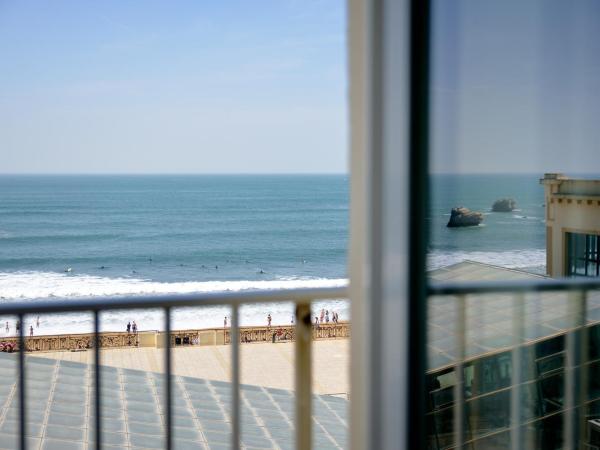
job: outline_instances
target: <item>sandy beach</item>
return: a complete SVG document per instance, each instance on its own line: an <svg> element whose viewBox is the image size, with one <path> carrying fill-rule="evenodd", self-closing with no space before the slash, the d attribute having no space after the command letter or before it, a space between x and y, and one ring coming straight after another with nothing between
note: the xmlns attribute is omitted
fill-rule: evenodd
<svg viewBox="0 0 600 450"><path fill-rule="evenodd" d="M241 367L241 383L283 389L294 389L294 342L289 342L274 343L259 343L245 344L240 347ZM313 341L313 391L318 394L332 394L346 396L349 392L349 339ZM231 365L231 346L226 345L178 347L172 349L174 374L221 381L230 381ZM155 348L154 347L106 349L101 351L101 365L157 372L163 372L164 350ZM94 351L88 350L75 352L66 351L30 353L28 357L58 359L93 364Z"/></svg>

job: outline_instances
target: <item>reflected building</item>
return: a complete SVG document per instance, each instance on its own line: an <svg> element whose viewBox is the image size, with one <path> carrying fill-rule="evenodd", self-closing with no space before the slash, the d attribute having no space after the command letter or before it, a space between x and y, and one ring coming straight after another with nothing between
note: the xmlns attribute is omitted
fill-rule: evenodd
<svg viewBox="0 0 600 450"><path fill-rule="evenodd" d="M547 173L540 181L545 190L546 222L547 274L553 277L573 276L594 277L600 276L600 180L573 179L557 173Z"/></svg>
<svg viewBox="0 0 600 450"><path fill-rule="evenodd" d="M461 299L451 296L430 297L428 307L427 420L429 449L455 448L457 442L456 403L461 402L464 416L462 431L465 449L557 449L565 447L564 434L571 417L582 445L576 448L600 448L591 444L595 442L594 419L600 418L600 295L595 292L588 293L583 314L574 314L573 294L562 292L470 295ZM473 262L466 261L428 273L431 280L464 282L481 280L494 281L544 279L540 275ZM518 423L511 423L511 402L517 400ZM569 394L575 407L574 414L566 414ZM567 357L569 345L573 345L576 361ZM515 435L520 445L515 447ZM461 307L465 311L461 320ZM462 378L456 375L462 370Z"/></svg>
<svg viewBox="0 0 600 450"><path fill-rule="evenodd" d="M550 292L471 295L461 298L449 296L430 298L428 308L428 351L427 400L428 448L433 449L455 448L461 441L467 449L505 449L516 448L539 449L579 448L600 449L600 294L593 291L586 293ZM551 277L600 277L600 180L573 179L557 173L547 173L540 181L545 190L547 259L547 274ZM522 271L467 261L430 272L429 277L433 282L509 281L538 279L543 282L546 277ZM574 437L570 443L567 434Z"/></svg>

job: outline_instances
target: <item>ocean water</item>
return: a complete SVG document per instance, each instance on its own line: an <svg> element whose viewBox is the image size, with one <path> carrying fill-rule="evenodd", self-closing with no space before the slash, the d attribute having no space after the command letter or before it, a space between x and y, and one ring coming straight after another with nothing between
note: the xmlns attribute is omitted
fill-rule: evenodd
<svg viewBox="0 0 600 450"><path fill-rule="evenodd" d="M286 287L314 287L344 284L346 276L346 252L348 236L348 176L280 176L0 176L0 301L126 294L204 292L220 290L276 289ZM222 327L226 308L205 308L201 311L180 311L174 314L174 327ZM142 330L162 328L162 319L155 313L137 311L106 314L102 321L103 329L122 330L128 320L136 320ZM293 309L291 305L261 305L242 309L241 324L264 324L269 312L276 323L289 323ZM90 330L90 318L82 315L41 318L43 333ZM341 318L347 318L347 303L327 302L315 306L338 310Z"/></svg>
<svg viewBox="0 0 600 450"><path fill-rule="evenodd" d="M270 289L343 284L347 276L346 260L348 241L349 177L345 175L302 176L298 175L230 176L4 176L0 180L0 301L126 294L171 293L224 290ZM545 258L543 191L536 175L507 176L437 175L432 178L430 269L468 259L543 273ZM227 308L208 308L176 311L173 327L186 328L222 326ZM160 315L151 311L129 311L103 314L102 329L121 331L129 320L136 320L141 329L159 329L162 325ZM290 304L245 306L241 311L241 324L264 324L269 312L276 323L289 323L293 309ZM40 333L88 331L91 323L88 315L75 314L41 318ZM451 207L461 205L487 213L482 226L466 229L446 229ZM515 198L519 209L512 213L488 213L494 200L506 196ZM314 307L337 310L343 320L349 318L347 302L324 301Z"/></svg>
<svg viewBox="0 0 600 450"><path fill-rule="evenodd" d="M450 265L465 259L544 274L546 254L545 250L544 193L543 187L538 183L541 176L537 174L525 175L436 175L432 178L431 193L431 215L430 219L431 241L429 248L429 267L434 268ZM479 227L447 228L451 207L464 206L474 211L478 211L484 213L484 220ZM507 197L512 198L516 201L517 210L509 213L490 212L494 200Z"/></svg>

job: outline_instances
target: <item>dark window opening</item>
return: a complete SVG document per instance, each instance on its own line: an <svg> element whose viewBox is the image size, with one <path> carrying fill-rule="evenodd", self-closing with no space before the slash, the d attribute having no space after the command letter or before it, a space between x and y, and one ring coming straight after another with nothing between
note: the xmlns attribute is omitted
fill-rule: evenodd
<svg viewBox="0 0 600 450"><path fill-rule="evenodd" d="M587 277L596 277L600 276L600 236L577 233L566 233L567 247L567 276L578 277L582 276Z"/></svg>

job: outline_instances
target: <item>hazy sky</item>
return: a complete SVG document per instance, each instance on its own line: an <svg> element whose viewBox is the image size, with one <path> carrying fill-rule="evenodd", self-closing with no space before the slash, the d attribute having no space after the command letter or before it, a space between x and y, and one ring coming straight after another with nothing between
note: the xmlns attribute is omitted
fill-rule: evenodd
<svg viewBox="0 0 600 450"><path fill-rule="evenodd" d="M348 156L346 46L345 0L181 1L177 2L123 1L82 2L78 1L26 2L0 0L0 172L183 172L187 173L346 172ZM436 0L434 11L432 103L432 170L436 172L600 172L600 0Z"/></svg>
<svg viewBox="0 0 600 450"><path fill-rule="evenodd" d="M549 171L600 173L600 0L437 0L434 19L433 132L432 170L439 172L518 172L537 173Z"/></svg>
<svg viewBox="0 0 600 450"><path fill-rule="evenodd" d="M344 0L176 1L12 1L0 0L0 172L316 172L345 172L347 164L345 17Z"/></svg>

